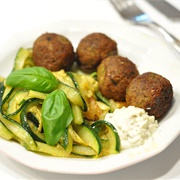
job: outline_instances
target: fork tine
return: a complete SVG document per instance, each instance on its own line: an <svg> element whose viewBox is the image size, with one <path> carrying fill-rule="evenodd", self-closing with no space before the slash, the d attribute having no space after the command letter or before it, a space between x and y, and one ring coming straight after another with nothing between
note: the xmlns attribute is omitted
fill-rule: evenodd
<svg viewBox="0 0 180 180"><path fill-rule="evenodd" d="M132 1L126 0L110 0L113 5L122 16L123 17L129 19L134 19L134 15L135 13L137 17L138 16L144 14L136 5L135 7L135 3L131 0ZM128 8L128 13L127 11Z"/></svg>

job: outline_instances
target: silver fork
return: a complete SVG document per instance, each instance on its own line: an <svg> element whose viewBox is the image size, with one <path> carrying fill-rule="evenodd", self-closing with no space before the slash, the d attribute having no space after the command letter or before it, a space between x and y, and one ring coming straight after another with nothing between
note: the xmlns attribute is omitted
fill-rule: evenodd
<svg viewBox="0 0 180 180"><path fill-rule="evenodd" d="M161 26L155 22L151 20L149 16L137 7L133 0L110 0L111 2L124 19L126 19L133 23L137 25L141 25L149 27L154 30L170 45L178 52L180 53L180 41Z"/></svg>

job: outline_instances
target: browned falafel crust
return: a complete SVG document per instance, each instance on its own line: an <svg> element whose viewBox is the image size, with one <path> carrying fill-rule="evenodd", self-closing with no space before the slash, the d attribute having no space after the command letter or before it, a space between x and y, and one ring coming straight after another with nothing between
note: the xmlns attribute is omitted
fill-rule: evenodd
<svg viewBox="0 0 180 180"><path fill-rule="evenodd" d="M126 89L129 84L135 77L139 75L139 72L135 64L127 58L125 57L119 56L115 55L117 56L110 56L104 59L98 67L97 70L97 77L99 85L99 89L103 96L104 96L109 99L113 99L116 101L125 101L125 99Z"/></svg>
<svg viewBox="0 0 180 180"><path fill-rule="evenodd" d="M127 88L126 95L126 101L128 105L136 106L137 107L142 108L146 111L147 111L149 115L153 115L157 118L159 118L163 116L169 109L171 105L173 97L173 89L171 84L169 80L162 76L158 74L151 72L147 72L140 75L133 79Z"/></svg>
<svg viewBox="0 0 180 180"><path fill-rule="evenodd" d="M72 44L71 43L67 38L61 35L54 33L45 33L43 34L37 38L33 45L33 61L36 66L40 66L44 67L49 70L53 71L57 71L61 69L68 70L71 68L75 59L75 55Z"/></svg>
<svg viewBox="0 0 180 180"><path fill-rule="evenodd" d="M94 32L96 33L92 33L86 36L79 42L76 53L77 55L77 62L81 69L87 72L91 72L94 71L103 59L111 55L117 55L117 43L112 39L106 35L102 33Z"/></svg>

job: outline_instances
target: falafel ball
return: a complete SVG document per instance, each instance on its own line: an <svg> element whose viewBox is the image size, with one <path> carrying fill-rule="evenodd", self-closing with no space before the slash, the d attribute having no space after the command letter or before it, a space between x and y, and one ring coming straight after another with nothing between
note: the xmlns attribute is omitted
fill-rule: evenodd
<svg viewBox="0 0 180 180"><path fill-rule="evenodd" d="M126 101L128 105L136 106L137 107L142 108L146 111L147 111L149 115L153 115L157 118L159 118L163 116L169 109L170 108L173 97L173 89L171 84L169 80L162 76L158 74L151 72L147 72L140 75L133 79L127 88L126 95Z"/></svg>
<svg viewBox="0 0 180 180"><path fill-rule="evenodd" d="M126 89L129 84L135 77L139 75L139 72L135 64L127 58L125 57L119 56L115 55L117 56L110 56L104 59L100 64L97 69L97 77L99 85L99 89L103 96L109 99L113 99L116 101L125 101L125 99Z"/></svg>
<svg viewBox="0 0 180 180"><path fill-rule="evenodd" d="M102 33L92 33L86 36L79 42L76 53L77 55L77 62L79 66L82 70L86 72L90 72L94 71L103 59L111 55L117 55L117 43L109 37L106 35Z"/></svg>
<svg viewBox="0 0 180 180"><path fill-rule="evenodd" d="M71 43L67 38L61 35L54 33L45 33L43 34L37 38L33 45L33 61L36 66L40 66L44 67L49 70L53 71L57 71L61 69L68 70L71 68L75 59L75 55L72 44Z"/></svg>

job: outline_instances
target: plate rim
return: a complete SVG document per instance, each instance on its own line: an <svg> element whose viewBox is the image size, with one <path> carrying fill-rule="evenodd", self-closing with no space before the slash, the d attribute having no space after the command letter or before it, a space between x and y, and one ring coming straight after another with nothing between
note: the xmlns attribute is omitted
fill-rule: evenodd
<svg viewBox="0 0 180 180"><path fill-rule="evenodd" d="M168 147L172 142L176 139L180 132L180 130L178 131L176 135L174 135L173 139L167 144L162 147L157 147L156 151L147 155L141 159L140 159L133 161L129 164L126 164L125 162L124 166L120 167L119 166L115 166L109 169L107 169L109 166L105 168L97 169L92 169L88 168L88 170L83 172L82 172L75 170L68 170L62 169L64 170L57 170L59 169L54 170L50 168L46 167L42 168L36 165L36 166L26 163L22 160L19 160L13 156L9 154L1 149L0 150L1 153L9 157L14 160L19 162L31 168L42 171L54 172L58 173L73 174L100 174L108 172L110 172L124 168L126 168L133 165L143 161L158 154ZM139 36L143 36L149 42L156 42L159 47L160 45L162 49L167 50L168 50L170 54L175 57L177 56L173 55L171 51L158 40L144 33L138 31L134 29L130 29L129 30L130 26L127 26L119 27L121 25L118 23L106 22L90 21L76 21L72 20L74 21L64 21L58 22L59 25L59 23L63 24L68 28L67 26L69 26L73 23L72 22L78 26L83 24L84 27L78 28L76 30L84 29L91 25L89 24L96 25L97 27L97 23L99 25L106 26L107 24L117 28L118 27L122 29L130 31L132 31ZM110 156L103 158L102 162L103 161L106 161L107 158L110 157L114 160L114 156L117 157L117 155L110 155ZM51 26L55 25L56 26L55 28L59 27L60 26L53 22ZM98 165L97 160L92 160L92 159L87 163L96 161L96 162ZM36 28L35 31L39 28L41 29L44 28L44 26L42 26L40 27ZM0 146L1 148L1 143L5 140L1 139L0 139ZM33 153L34 154L33 152L29 152L23 147L20 148L24 148L25 151L29 153ZM83 159L81 159L83 163L88 161ZM71 25L71 30L69 31L73 32L73 29ZM60 161L61 161L61 158L56 158ZM48 25L50 24L46 25L45 26L50 26ZM28 32L31 30L27 30ZM19 34L20 35L21 34L17 33L15 34ZM180 62L177 63L180 64ZM17 144L18 146L20 145L18 144ZM66 160L68 159L66 158L65 158ZM77 159L78 158L74 159L77 160ZM1 64L1 60L0 62Z"/></svg>

